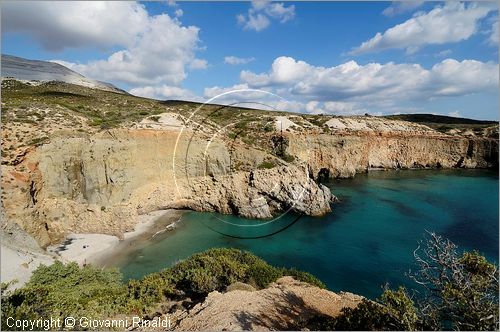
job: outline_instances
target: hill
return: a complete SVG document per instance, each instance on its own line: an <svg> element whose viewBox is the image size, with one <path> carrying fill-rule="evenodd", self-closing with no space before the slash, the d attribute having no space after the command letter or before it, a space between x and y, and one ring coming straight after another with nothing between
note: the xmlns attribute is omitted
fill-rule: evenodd
<svg viewBox="0 0 500 332"><path fill-rule="evenodd" d="M111 84L87 78L80 74L60 64L53 62L36 60L32 60L14 56L2 54L1 59L1 76L26 81L37 81L42 82L57 81L108 91L122 93L127 93Z"/></svg>

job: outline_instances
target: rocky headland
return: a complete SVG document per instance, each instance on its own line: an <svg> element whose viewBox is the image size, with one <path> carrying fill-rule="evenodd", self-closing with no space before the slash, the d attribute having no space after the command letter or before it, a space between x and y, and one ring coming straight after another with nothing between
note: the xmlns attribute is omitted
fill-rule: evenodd
<svg viewBox="0 0 500 332"><path fill-rule="evenodd" d="M423 124L370 116L340 117L299 115L281 112L278 116L270 112L246 109L210 108L201 111L189 103L167 103L57 82L31 84L5 79L2 84L3 155L2 200L4 223L16 223L43 247L62 241L69 233L97 233L113 235L122 238L124 233L134 229L138 215L161 209L188 209L233 214L256 219L271 218L288 211L317 216L329 212L333 195L321 182L329 178L348 177L374 169L445 168L489 168L498 166L498 125L484 125L473 130L456 128L444 132ZM284 123L288 124L282 133L268 126L277 122ZM283 151L276 151L276 141Z"/></svg>

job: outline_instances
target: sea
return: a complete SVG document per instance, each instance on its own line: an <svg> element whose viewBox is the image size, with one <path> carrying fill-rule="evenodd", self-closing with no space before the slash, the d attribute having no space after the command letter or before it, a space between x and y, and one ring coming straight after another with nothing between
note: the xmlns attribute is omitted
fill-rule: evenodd
<svg viewBox="0 0 500 332"><path fill-rule="evenodd" d="M371 171L365 174L359 174L351 179L340 179L325 183L339 200L332 205L332 212L322 217L312 217L288 213L274 220L251 220L228 215L187 211L182 216L174 230L165 232L151 240L147 245L132 251L114 261L126 279L138 279L149 273L162 270L195 253L216 247L237 248L252 252L275 266L292 267L312 273L326 284L327 288L333 291L347 291L374 299L381 295L383 286L396 287L403 285L413 290L416 286L407 273L415 268L414 251L431 231L455 243L460 250L477 250L493 262L498 263L499 251L499 181L497 172L482 170L402 170L397 171Z"/></svg>

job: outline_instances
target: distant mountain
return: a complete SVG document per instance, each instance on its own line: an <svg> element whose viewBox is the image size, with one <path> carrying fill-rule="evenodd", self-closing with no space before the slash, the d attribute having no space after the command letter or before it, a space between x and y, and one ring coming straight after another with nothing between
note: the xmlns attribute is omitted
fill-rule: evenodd
<svg viewBox="0 0 500 332"><path fill-rule="evenodd" d="M47 82L45 81L58 81L102 90L128 94L127 92L116 87L112 84L91 79L88 78L62 65L53 62L36 60L31 60L14 56L2 54L1 57L1 76L4 78L11 77L20 80Z"/></svg>

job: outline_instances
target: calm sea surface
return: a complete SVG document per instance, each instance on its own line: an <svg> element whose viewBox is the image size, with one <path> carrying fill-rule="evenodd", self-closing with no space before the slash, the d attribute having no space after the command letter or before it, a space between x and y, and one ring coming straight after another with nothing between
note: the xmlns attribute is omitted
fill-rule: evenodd
<svg viewBox="0 0 500 332"><path fill-rule="evenodd" d="M359 174L354 179L334 181L328 184L340 201L333 206L334 211L326 216L318 218L288 214L276 221L268 223L211 213L185 212L176 230L159 235L145 247L138 249L114 261L126 278L139 278L148 273L161 270L195 253L214 247L233 247L251 251L273 265L293 267L310 272L322 280L330 290L337 291L344 290L375 298L380 295L382 285L388 283L394 287L400 284L414 286L405 274L413 265L413 252L426 230L433 231L450 239L464 249L475 249L487 256L490 260L498 262L499 233L499 206L498 175L492 172L476 170L422 171L407 171L371 172L367 175Z"/></svg>

